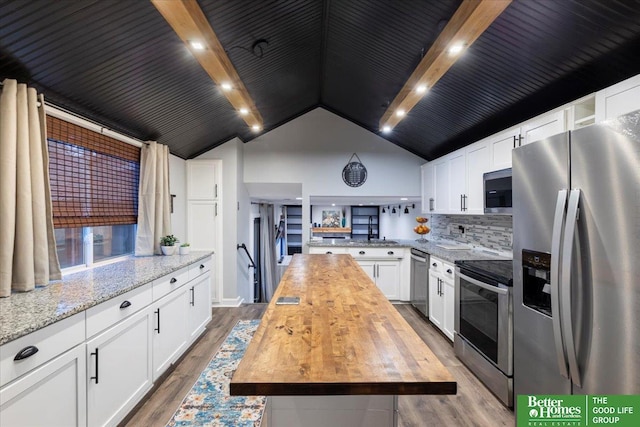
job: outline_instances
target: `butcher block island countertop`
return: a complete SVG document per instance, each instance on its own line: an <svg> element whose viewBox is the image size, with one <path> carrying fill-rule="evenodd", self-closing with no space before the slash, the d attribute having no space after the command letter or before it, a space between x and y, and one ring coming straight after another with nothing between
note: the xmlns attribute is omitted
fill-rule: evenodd
<svg viewBox="0 0 640 427"><path fill-rule="evenodd" d="M231 380L230 395L302 396L337 395L456 394L457 383L429 348L384 296L350 255L298 255L294 256L267 309L260 324ZM300 305L275 305L277 298L283 296L300 297Z"/></svg>

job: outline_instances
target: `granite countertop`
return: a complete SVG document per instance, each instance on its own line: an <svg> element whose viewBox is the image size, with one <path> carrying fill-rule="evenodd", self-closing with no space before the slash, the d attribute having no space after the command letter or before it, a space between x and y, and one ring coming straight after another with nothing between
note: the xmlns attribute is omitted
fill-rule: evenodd
<svg viewBox="0 0 640 427"><path fill-rule="evenodd" d="M23 293L13 293L9 298L0 298L0 345L11 341L87 309L212 255L212 251L193 251L187 255L135 257L64 276L62 280L54 282L46 286L38 286L34 291Z"/></svg>
<svg viewBox="0 0 640 427"><path fill-rule="evenodd" d="M428 253L433 256L452 263L459 260L507 260L512 258L508 254L500 253L488 253L486 248L474 248L471 250L450 250L439 247L436 245L446 242L437 240L420 243L415 240L403 239L396 239L369 241L364 240L362 241L342 239L325 239L323 240L313 240L308 242L308 247L394 247L413 248L421 250Z"/></svg>

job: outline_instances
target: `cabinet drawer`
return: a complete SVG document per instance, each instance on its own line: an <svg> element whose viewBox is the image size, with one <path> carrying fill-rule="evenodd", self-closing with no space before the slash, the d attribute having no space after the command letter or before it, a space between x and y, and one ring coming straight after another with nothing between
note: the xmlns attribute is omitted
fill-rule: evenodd
<svg viewBox="0 0 640 427"><path fill-rule="evenodd" d="M48 326L32 333L0 346L0 386L6 384L77 345L85 341L85 313L82 312ZM17 354L30 346L35 346L37 352L21 360L14 360Z"/></svg>
<svg viewBox="0 0 640 427"><path fill-rule="evenodd" d="M454 265L443 261L442 266L442 275L444 279L453 282L454 280L455 273L455 269Z"/></svg>
<svg viewBox="0 0 640 427"><path fill-rule="evenodd" d="M347 248L341 247L334 247L328 246L330 247L310 247L309 252L311 254L343 254L347 253Z"/></svg>
<svg viewBox="0 0 640 427"><path fill-rule="evenodd" d="M189 266L188 275L188 280L192 280L198 277L211 270L212 258L208 257L193 264Z"/></svg>
<svg viewBox="0 0 640 427"><path fill-rule="evenodd" d="M110 300L93 307L87 310L86 336L90 337L114 325L132 314L149 305L152 301L152 282L132 290L122 295L115 297Z"/></svg>
<svg viewBox="0 0 640 427"><path fill-rule="evenodd" d="M154 281L152 289L153 301L156 301L160 298L185 284L189 281L189 267L186 267Z"/></svg>
<svg viewBox="0 0 640 427"><path fill-rule="evenodd" d="M355 247L353 248L348 248L348 253L356 259L362 258L379 259L398 259L403 258L404 254L404 248L388 247L384 248L378 247Z"/></svg>
<svg viewBox="0 0 640 427"><path fill-rule="evenodd" d="M431 258L430 256L429 269L430 273L442 274L444 270L444 261L441 260L432 256Z"/></svg>

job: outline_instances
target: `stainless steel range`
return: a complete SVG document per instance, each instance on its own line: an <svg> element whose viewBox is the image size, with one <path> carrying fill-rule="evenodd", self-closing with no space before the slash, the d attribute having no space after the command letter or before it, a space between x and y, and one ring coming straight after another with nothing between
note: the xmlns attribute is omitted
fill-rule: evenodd
<svg viewBox="0 0 640 427"><path fill-rule="evenodd" d="M508 407L513 407L513 306L512 302L513 264L511 260L480 260L476 261L456 261L456 269L454 342L454 350L457 357Z"/></svg>

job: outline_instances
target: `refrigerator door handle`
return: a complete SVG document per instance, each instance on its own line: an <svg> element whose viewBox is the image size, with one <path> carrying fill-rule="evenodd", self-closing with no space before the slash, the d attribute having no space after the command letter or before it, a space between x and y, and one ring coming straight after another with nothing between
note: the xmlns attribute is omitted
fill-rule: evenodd
<svg viewBox="0 0 640 427"><path fill-rule="evenodd" d="M561 307L562 313L562 323L569 366L572 382L579 387L581 387L581 379L578 366L572 322L571 295L571 269L573 253L574 239L576 231L577 220L580 197L581 194L579 189L573 189L570 194L567 212L567 216L562 253L562 303Z"/></svg>
<svg viewBox="0 0 640 427"><path fill-rule="evenodd" d="M560 283L560 267L559 269L563 226L565 222L567 199L567 190L562 188L558 193L554 218L552 235L551 250L551 284L551 292L550 296L551 300L552 322L554 339L558 365L560 373L563 377L569 379L569 372L567 366L567 359L563 342L562 329L561 331L560 293L559 289Z"/></svg>

